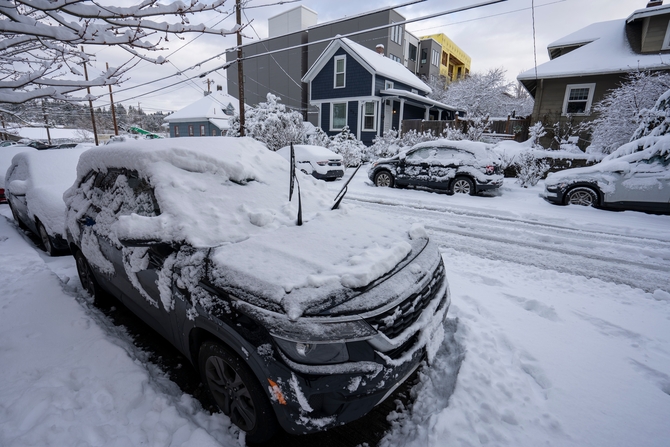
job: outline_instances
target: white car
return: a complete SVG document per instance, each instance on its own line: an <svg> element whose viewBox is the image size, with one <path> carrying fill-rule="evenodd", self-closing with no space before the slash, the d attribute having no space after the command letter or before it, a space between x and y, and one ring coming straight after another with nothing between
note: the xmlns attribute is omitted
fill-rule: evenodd
<svg viewBox="0 0 670 447"><path fill-rule="evenodd" d="M642 150L619 157L614 154L595 165L586 167L569 169L550 174L545 181L545 189L543 196L547 201L562 205L580 205L607 208L670 213L670 152L666 148L670 143L670 134L659 138L655 143ZM627 144L633 144L637 148L636 142Z"/></svg>
<svg viewBox="0 0 670 447"><path fill-rule="evenodd" d="M39 151L35 150L20 152L14 156L6 175L6 195L14 218L20 227L28 229L39 236L45 251L51 256L68 248L67 242L64 237L65 219L65 204L63 200L63 194L72 184L76 177L76 169L79 157L87 149L68 149L64 150Z"/></svg>
<svg viewBox="0 0 670 447"><path fill-rule="evenodd" d="M0 203L7 203L5 195L5 175L12 162L13 157L18 153L26 151L34 152L38 150L28 146L16 144L0 147Z"/></svg>
<svg viewBox="0 0 670 447"><path fill-rule="evenodd" d="M306 145L294 145L294 150L296 161L296 168L300 170L306 174L311 175L318 179L331 180L335 180L341 178L344 174L343 157L328 149L320 146ZM286 159L290 161L290 146L286 146L276 151Z"/></svg>

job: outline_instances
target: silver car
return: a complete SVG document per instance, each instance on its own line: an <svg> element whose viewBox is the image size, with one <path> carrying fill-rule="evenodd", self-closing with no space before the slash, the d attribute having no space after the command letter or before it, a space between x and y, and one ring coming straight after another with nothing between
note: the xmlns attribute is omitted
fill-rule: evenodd
<svg viewBox="0 0 670 447"><path fill-rule="evenodd" d="M605 208L647 211L666 213L670 211L670 152L662 149L663 145L657 144L650 148L617 158L607 158L600 163L588 167L568 169L560 172L550 174L545 181L545 190L543 196L547 201L562 205L572 204Z"/></svg>

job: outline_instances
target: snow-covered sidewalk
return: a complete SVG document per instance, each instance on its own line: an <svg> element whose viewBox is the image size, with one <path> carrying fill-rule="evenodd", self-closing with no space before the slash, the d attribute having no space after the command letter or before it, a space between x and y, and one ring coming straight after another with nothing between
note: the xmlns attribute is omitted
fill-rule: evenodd
<svg viewBox="0 0 670 447"><path fill-rule="evenodd" d="M115 335L109 325L83 297L78 278L58 277L49 268L35 248L20 235L4 215L0 215L0 277L2 292L0 296L0 445L4 447L49 446L184 446L201 447L239 444L237 430L229 428L229 419L221 414L209 415L194 398L184 394L156 368L143 360L143 354L122 334Z"/></svg>

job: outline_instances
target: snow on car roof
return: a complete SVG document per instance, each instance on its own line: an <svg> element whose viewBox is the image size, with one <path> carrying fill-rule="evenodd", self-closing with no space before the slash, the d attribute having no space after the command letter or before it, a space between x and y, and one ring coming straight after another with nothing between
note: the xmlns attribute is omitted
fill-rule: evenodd
<svg viewBox="0 0 670 447"><path fill-rule="evenodd" d="M332 159L342 159L342 156L324 147L312 145L294 145L294 150L296 157L300 158L317 157ZM290 158L290 146L286 146L276 151L286 159Z"/></svg>
<svg viewBox="0 0 670 447"><path fill-rule="evenodd" d="M445 146L462 150L472 153L475 157L484 159L491 158L498 158L497 154L493 153L491 150L492 145L486 143L463 140L455 140L439 139L437 140L429 141L416 144L410 149L416 149L426 147L443 147Z"/></svg>
<svg viewBox="0 0 670 447"><path fill-rule="evenodd" d="M0 188L5 188L5 176L9 167L11 166L12 160L15 155L21 152L35 152L38 150L29 146L17 145L11 145L13 146L0 147Z"/></svg>
<svg viewBox="0 0 670 447"><path fill-rule="evenodd" d="M389 271L409 254L412 249L407 229L399 229L397 223L356 207L343 205L338 210L330 211L334 199L323 183L299 173L304 223L302 227L296 226L297 200L288 201L289 163L282 157L251 138L208 137L125 142L90 150L82 155L78 168L78 184L92 170L106 172L108 168L125 168L137 171L153 185L161 214L152 218L135 214L120 217L114 230L119 237L138 240L185 241L196 248L217 247L212 254L214 266L225 270L227 278L248 290L255 290L254 283L275 286L270 299L285 303L285 311L298 315L314 293L294 294L292 301L283 299L295 289L338 285L352 288L365 286ZM65 194L67 201L73 201L78 190L75 186Z"/></svg>

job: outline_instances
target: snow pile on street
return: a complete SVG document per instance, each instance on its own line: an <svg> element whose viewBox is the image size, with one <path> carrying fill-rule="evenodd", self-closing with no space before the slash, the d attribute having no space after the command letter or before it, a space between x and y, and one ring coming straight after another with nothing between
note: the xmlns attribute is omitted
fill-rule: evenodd
<svg viewBox="0 0 670 447"><path fill-rule="evenodd" d="M138 351L127 337L114 335L105 319L85 300L71 258L61 258L70 261L69 275L57 276L48 268L30 243L20 237L4 216L0 216L0 277L3 285L0 300L0 443L3 447L96 445L101 446L177 446L206 447L238 445L238 432L223 414L206 414L192 396L185 395L154 366L143 361L144 354Z"/></svg>

